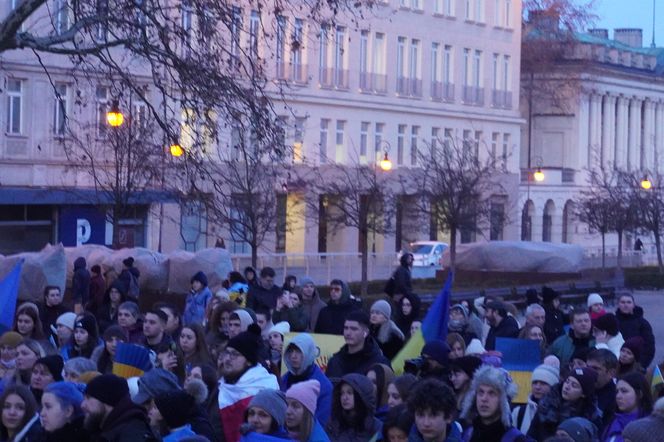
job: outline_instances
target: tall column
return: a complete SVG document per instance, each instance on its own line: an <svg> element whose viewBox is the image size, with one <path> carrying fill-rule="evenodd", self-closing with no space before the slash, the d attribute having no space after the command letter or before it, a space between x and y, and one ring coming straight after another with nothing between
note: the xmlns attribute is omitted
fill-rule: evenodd
<svg viewBox="0 0 664 442"><path fill-rule="evenodd" d="M589 126L588 159L587 166L591 169L595 168L601 163L599 163L601 156L601 111L602 97L597 94L591 94L590 99Z"/></svg>
<svg viewBox="0 0 664 442"><path fill-rule="evenodd" d="M613 167L615 160L615 127L616 105L616 96L605 95L603 100L602 119L602 159L601 157L602 164L605 168L609 168Z"/></svg>
<svg viewBox="0 0 664 442"><path fill-rule="evenodd" d="M629 113L629 124L628 147L628 157L627 170L637 170L640 166L641 136L642 110L642 101L635 97L630 100Z"/></svg>
<svg viewBox="0 0 664 442"><path fill-rule="evenodd" d="M658 173L662 171L662 162L664 159L664 103L660 102L655 102L655 131L654 154L653 156L654 160L653 171Z"/></svg>
<svg viewBox="0 0 664 442"><path fill-rule="evenodd" d="M654 104L651 100L646 100L644 106L643 137L642 143L641 166L641 170L652 170L654 164L654 149L655 129L654 131L655 123L655 109Z"/></svg>
<svg viewBox="0 0 664 442"><path fill-rule="evenodd" d="M628 106L629 102L626 97L620 96L617 101L616 141L615 168L625 168L627 165L628 143Z"/></svg>

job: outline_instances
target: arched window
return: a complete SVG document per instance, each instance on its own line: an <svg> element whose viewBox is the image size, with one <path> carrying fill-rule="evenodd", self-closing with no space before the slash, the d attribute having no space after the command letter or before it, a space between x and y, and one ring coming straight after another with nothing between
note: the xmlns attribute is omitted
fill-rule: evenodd
<svg viewBox="0 0 664 442"><path fill-rule="evenodd" d="M535 213L535 208L534 204L532 200L528 200L524 205L522 212L521 221L521 241L532 241L532 233L533 217Z"/></svg>
<svg viewBox="0 0 664 442"><path fill-rule="evenodd" d="M542 235L542 242L551 242L552 240L553 219L553 215L555 210L555 205L552 200L548 200L546 204L543 212Z"/></svg>
<svg viewBox="0 0 664 442"><path fill-rule="evenodd" d="M565 204L563 211L562 220L562 243L571 243L572 241L574 218L574 203L572 200L568 200Z"/></svg>

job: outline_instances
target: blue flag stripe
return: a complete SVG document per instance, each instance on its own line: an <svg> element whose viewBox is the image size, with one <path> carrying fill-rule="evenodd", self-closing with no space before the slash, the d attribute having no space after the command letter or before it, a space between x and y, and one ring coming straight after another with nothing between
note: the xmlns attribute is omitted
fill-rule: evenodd
<svg viewBox="0 0 664 442"><path fill-rule="evenodd" d="M20 260L15 266L0 282L0 332L3 332L12 328L19 288L21 271L22 270L23 260Z"/></svg>
<svg viewBox="0 0 664 442"><path fill-rule="evenodd" d="M451 294L451 287L454 273L450 272L444 285L441 291L428 311L422 323L422 333L425 342L436 340L445 340L447 335L447 327L449 316L449 302Z"/></svg>

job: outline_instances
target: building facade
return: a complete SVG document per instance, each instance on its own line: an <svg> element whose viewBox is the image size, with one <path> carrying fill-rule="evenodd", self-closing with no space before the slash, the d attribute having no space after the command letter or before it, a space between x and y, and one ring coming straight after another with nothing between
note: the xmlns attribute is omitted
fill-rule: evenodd
<svg viewBox="0 0 664 442"><path fill-rule="evenodd" d="M237 4L237 38L231 40L249 52L262 50L260 39L270 39L270 56L263 54L276 81L285 86L278 98L286 101L282 118L296 168L329 163L374 164L387 153L397 169L407 172L416 166L419 151L440 140L475 144L482 155L501 157L510 180L518 183L522 120L519 110L519 83L521 20L521 0L391 0L378 2L369 12L328 25L308 22L306 16L263 17L248 4ZM0 144L0 253L40 249L46 242L62 242L69 246L85 243L110 243L109 222L94 208L100 204L94 182L87 171L71 167L61 146L66 116L101 128L112 98L105 84L74 85L68 76L69 63L64 57L48 56L43 60L54 83L45 75L37 60L23 50L0 53L3 80ZM215 224L200 207L181 207L158 192L158 188L134 197L135 213L122 220L122 244L169 251L180 248L193 250L214 245L221 238L232 253L248 253L247 245L235 239L227 226ZM282 211L289 228L267 238L262 253L315 253L358 252L358 234L352 229L322 231L316 215ZM390 253L412 240L446 237L444 232L432 231L428 222L416 218L406 195L398 216L397 231L389 235L372 235L369 246L371 251ZM484 228L486 239L519 239L518 196L510 193L497 209L513 222ZM287 207L305 207L306 188L287 192ZM233 144L233 131L223 131L216 148L227 149ZM130 112L140 116L144 104L137 100ZM8 14L14 2L3 2L0 15ZM481 240L482 236L467 235L462 241ZM257 24L269 20L274 27Z"/></svg>

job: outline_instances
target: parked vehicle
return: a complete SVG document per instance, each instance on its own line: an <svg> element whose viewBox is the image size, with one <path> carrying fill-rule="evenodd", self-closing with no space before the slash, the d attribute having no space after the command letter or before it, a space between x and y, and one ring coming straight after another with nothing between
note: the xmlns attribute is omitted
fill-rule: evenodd
<svg viewBox="0 0 664 442"><path fill-rule="evenodd" d="M447 243L435 241L417 241L410 244L407 250L403 250L398 253L397 260L406 252L412 253L414 258L413 265L415 267L423 267L442 266L441 261L443 253L449 246Z"/></svg>

